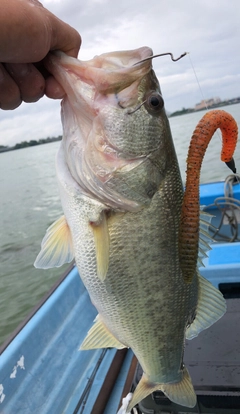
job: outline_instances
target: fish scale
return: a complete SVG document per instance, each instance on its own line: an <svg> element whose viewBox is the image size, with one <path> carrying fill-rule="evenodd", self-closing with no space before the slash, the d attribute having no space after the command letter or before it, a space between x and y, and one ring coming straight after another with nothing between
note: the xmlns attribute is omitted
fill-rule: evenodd
<svg viewBox="0 0 240 414"><path fill-rule="evenodd" d="M220 292L198 274L197 260L191 262L194 269L187 281L179 258L183 188L177 159L158 81L152 67L151 60L143 60L153 55L151 49L144 47L133 51L114 52L99 56L86 63L57 52L49 56L46 65L65 91L66 95L62 102L63 139L56 160L57 175L64 215L46 233L35 266L45 268L58 266L75 258L79 273L99 314L81 346L81 350L105 347L131 347L143 369L143 375L128 406L128 410L153 391L160 390L173 401L184 406L193 407L197 402L189 374L183 363L185 337L190 339L219 319L225 311L225 302ZM202 253L209 247L205 242Z"/></svg>
<svg viewBox="0 0 240 414"><path fill-rule="evenodd" d="M175 214L175 210L169 202L168 192L173 190L166 182L158 194L154 196L150 207L139 212L121 214L115 213L108 220L108 227L110 240L109 268L104 285L97 276L94 238L92 237L91 243L85 243L86 235L78 231L76 241L73 234L73 243L79 247L75 255L76 262L79 267L82 279L87 288L93 302L101 315L104 322L119 341L131 348L136 353L145 372L171 372L171 381L177 380L179 375L178 370L174 379L172 372L177 360L179 368L182 362L184 331L188 318L192 311L192 307L184 305L193 295L196 301L197 296L191 294L197 290L196 281L190 288L184 284L176 258L178 253L176 239L177 216L172 221L170 215ZM84 228L83 220L67 217L70 227L72 222L74 227L80 229ZM168 176L173 186L182 194L181 182L172 181L171 176ZM159 382L166 382L166 373L162 377L157 378ZM148 335L149 329L154 333L154 339ZM168 229L164 237L162 230L167 225ZM77 199L75 211L80 206ZM168 282L174 274L174 281ZM149 221L149 217L154 217L154 221ZM164 267L164 275L159 272ZM171 302L173 297L175 302L173 307ZM190 308L188 316L185 308ZM81 258L85 257L83 266ZM153 342L159 345L157 347L153 346ZM166 211L170 212L166 218ZM164 188L167 192L163 195ZM152 282L146 284L146 280ZM165 340L171 336L171 340ZM178 208L180 212L180 201Z"/></svg>

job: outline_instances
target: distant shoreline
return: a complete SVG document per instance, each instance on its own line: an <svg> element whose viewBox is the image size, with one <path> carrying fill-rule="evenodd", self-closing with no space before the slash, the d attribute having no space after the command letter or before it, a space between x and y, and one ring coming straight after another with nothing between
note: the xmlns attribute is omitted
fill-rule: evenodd
<svg viewBox="0 0 240 414"><path fill-rule="evenodd" d="M219 102L210 106L206 108L197 109L191 108L184 108L181 110L176 111L170 114L169 113L169 117L172 117L186 114L198 112L206 110L210 110L215 108L219 108L219 107L231 105L240 103L240 97L236 98L235 98Z"/></svg>
<svg viewBox="0 0 240 414"><path fill-rule="evenodd" d="M45 139L33 140L28 141L24 141L20 143L14 144L16 145L12 147L0 145L0 153L2 153L28 147L40 145L53 142L60 141L62 138L62 136L57 136L59 137L49 137Z"/></svg>
<svg viewBox="0 0 240 414"><path fill-rule="evenodd" d="M0 146L0 153L2 153L28 147L40 145L53 142L59 141L62 139L62 135L57 137L49 137L45 139L34 140L26 141L21 142L16 144L12 147L1 145ZM181 110L179 110L169 114L168 115L169 118L177 116L203 111L207 109L208 110L221 107L240 103L240 96L239 98L235 98L223 101L220 102L212 105L207 108L197 109L197 110L193 108L184 108Z"/></svg>

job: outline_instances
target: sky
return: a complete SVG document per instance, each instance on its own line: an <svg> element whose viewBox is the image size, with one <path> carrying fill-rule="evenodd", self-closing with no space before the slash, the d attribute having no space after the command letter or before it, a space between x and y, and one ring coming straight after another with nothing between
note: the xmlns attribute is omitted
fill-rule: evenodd
<svg viewBox="0 0 240 414"><path fill-rule="evenodd" d="M134 49L143 46L148 46L152 48L155 54L170 52L176 57L185 52L190 53L178 62L172 62L168 56L154 59L153 67L159 80L167 111L173 112L179 109L193 107L204 98L220 97L222 100L240 96L240 0L118 0L42 0L42 4L60 18L78 30L82 38L82 45L78 57L82 60L87 60L99 54L116 50ZM18 142L61 135L62 131L60 116L60 102L45 98L36 103L24 104L12 111L4 111L0 109L0 145L13 145Z"/></svg>

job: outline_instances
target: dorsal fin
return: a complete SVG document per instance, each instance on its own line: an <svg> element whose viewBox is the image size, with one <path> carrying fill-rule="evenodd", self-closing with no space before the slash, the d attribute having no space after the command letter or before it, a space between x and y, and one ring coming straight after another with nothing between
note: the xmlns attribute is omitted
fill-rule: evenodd
<svg viewBox="0 0 240 414"><path fill-rule="evenodd" d="M198 282L199 286L198 295L198 301L196 311L196 316L194 320L190 326L186 330L186 339L192 339L198 335L201 331L209 327L222 317L226 310L226 303L224 298L220 291L216 288L207 280L198 273Z"/></svg>
<svg viewBox="0 0 240 414"><path fill-rule="evenodd" d="M205 258L209 256L208 255L207 252L212 249L209 243L210 243L214 241L210 235L208 229L209 231L209 226L213 217L212 215L207 212L203 211L204 206L201 206L200 209L199 231L199 238L198 259L198 267L203 266L204 266L204 264L201 260Z"/></svg>

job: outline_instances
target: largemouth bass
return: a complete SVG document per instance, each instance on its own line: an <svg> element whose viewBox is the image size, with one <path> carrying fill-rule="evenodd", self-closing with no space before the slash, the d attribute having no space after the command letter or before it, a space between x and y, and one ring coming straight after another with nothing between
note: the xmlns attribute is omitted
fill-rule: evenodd
<svg viewBox="0 0 240 414"><path fill-rule="evenodd" d="M56 160L57 175L64 215L48 229L42 243L42 248L35 262L35 267L46 268L60 265L75 258L81 277L99 314L80 349L89 349L105 347L130 347L138 358L144 373L129 405L129 410L142 399L156 390L162 390L169 399L188 408L196 405L196 398L189 374L183 363L184 346L185 338L192 338L218 320L225 311L225 302L220 292L197 272L197 258L192 258L193 270L186 278L184 267L181 262L181 215L183 199L183 187L176 155L158 81L152 67L151 60L140 61L153 55L151 49L144 47L136 50L108 53L83 62L58 52L48 58L47 67L67 93L62 102L63 139ZM207 247L203 241L202 253Z"/></svg>

